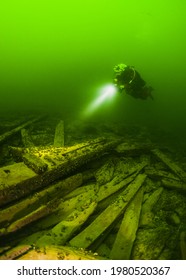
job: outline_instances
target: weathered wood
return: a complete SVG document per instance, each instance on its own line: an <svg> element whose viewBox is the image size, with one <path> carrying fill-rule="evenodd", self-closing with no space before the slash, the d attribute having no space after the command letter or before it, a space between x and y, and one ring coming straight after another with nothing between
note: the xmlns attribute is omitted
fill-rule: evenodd
<svg viewBox="0 0 186 280"><path fill-rule="evenodd" d="M147 175L149 177L156 180L164 179L168 178L169 179L180 180L179 177L178 177L175 175L169 172L161 170L158 170L154 168L147 168L146 167L145 172Z"/></svg>
<svg viewBox="0 0 186 280"><path fill-rule="evenodd" d="M112 180L113 179L116 167L116 166L113 160L112 159L108 159L102 166L98 168L99 169L95 171L95 175L96 181L100 186L105 184Z"/></svg>
<svg viewBox="0 0 186 280"><path fill-rule="evenodd" d="M120 154L134 155L137 156L135 155L145 154L150 152L150 149L154 148L153 147L153 145L151 144L132 143L130 142L122 142L124 143L119 144L116 148L115 150Z"/></svg>
<svg viewBox="0 0 186 280"><path fill-rule="evenodd" d="M26 166L23 162L11 165L0 168L0 206L2 206L9 202L17 199L24 195L24 193L28 193L31 192L32 188L32 182L37 179L37 174Z"/></svg>
<svg viewBox="0 0 186 280"><path fill-rule="evenodd" d="M45 235L39 239L37 240L36 244L37 246L52 245L64 245L73 235L82 225L94 211L98 203L94 202L90 202L92 203L85 204L82 208L74 210L65 220L63 220L53 228Z"/></svg>
<svg viewBox="0 0 186 280"><path fill-rule="evenodd" d="M22 162L22 157L25 152L25 148L24 148L9 146L8 149L9 147L9 152L14 159L15 162Z"/></svg>
<svg viewBox="0 0 186 280"><path fill-rule="evenodd" d="M161 151L158 149L154 149L152 150L151 150L153 154L163 162L164 162L164 164L170 168L180 179L186 182L186 174L182 169L181 167L180 167L174 162L166 155Z"/></svg>
<svg viewBox="0 0 186 280"><path fill-rule="evenodd" d="M57 125L55 131L54 142L54 146L57 147L63 147L64 145L64 122L62 119Z"/></svg>
<svg viewBox="0 0 186 280"><path fill-rule="evenodd" d="M16 259L27 252L31 249L32 249L32 246L30 245L21 245L17 246L9 250L8 250L5 252L0 256L0 260L12 260Z"/></svg>
<svg viewBox="0 0 186 280"><path fill-rule="evenodd" d="M98 201L97 212L99 213L105 209L117 199L118 195L119 195L123 192L124 188L132 182L137 176L140 170L139 170L137 171L128 177L126 178L122 181L115 185L114 186L110 185L110 191L105 191L108 196L106 197L105 198L104 191L104 186L102 186L100 187L101 193L101 197L98 191ZM93 218L92 216L92 219L95 219L95 217ZM112 190L113 187L113 192ZM104 196L104 200L103 198ZM97 214L96 216L98 216Z"/></svg>
<svg viewBox="0 0 186 280"><path fill-rule="evenodd" d="M97 208L98 213L102 212L105 209L117 199L118 195L119 195L123 192L123 188L118 191L109 196L104 199L100 201L99 202ZM135 178L136 177L135 174L134 174L129 177L133 177L134 176L133 180L130 181L132 182Z"/></svg>
<svg viewBox="0 0 186 280"><path fill-rule="evenodd" d="M38 117L32 118L32 119L22 124L11 130L7 132L2 135L0 135L0 144L4 142L5 140L10 138L10 137L18 132L22 129L46 117L47 116L40 116Z"/></svg>
<svg viewBox="0 0 186 280"><path fill-rule="evenodd" d="M138 227L141 208L143 197L143 188L141 188L137 193L129 204L124 214L124 216L120 227L118 232L109 257L111 259L126 260L130 260L131 253L136 236L136 234Z"/></svg>
<svg viewBox="0 0 186 280"><path fill-rule="evenodd" d="M29 245L19 245L7 251L0 256L0 260L97 260L104 259L104 258L90 252L80 249L76 249L65 246L52 246L36 247Z"/></svg>
<svg viewBox="0 0 186 280"><path fill-rule="evenodd" d="M132 252L131 259L136 260L157 260L165 247L169 239L172 234L169 228L164 225L160 225L159 227L138 229L138 233L134 244Z"/></svg>
<svg viewBox="0 0 186 280"><path fill-rule="evenodd" d="M81 150L83 150L89 147L91 150L91 145L97 144L98 145L107 142L105 138L100 137L92 140L81 143L76 144L72 146L56 147L52 146L36 147L38 146L24 148L9 146L9 148L10 152L15 159L22 162L22 158L24 154L29 154L34 155L38 157L49 165L53 166L54 165L47 161L59 162L64 160L66 156L70 157L73 152L77 153Z"/></svg>
<svg viewBox="0 0 186 280"><path fill-rule="evenodd" d="M51 200L51 201L44 205L42 205L32 212L21 218L12 223L11 225L7 227L6 231L7 235L8 233L12 233L19 230L23 227L24 227L29 224L35 221L40 219L40 218L48 215L52 212L54 211L54 210L57 206L59 202L59 200L55 199Z"/></svg>
<svg viewBox="0 0 186 280"><path fill-rule="evenodd" d="M37 230L41 230L49 228L56 225L57 224L61 221L66 219L68 215L70 215L75 209L79 209L88 203L91 203L92 201L96 201L97 197L97 189L93 187L94 188L91 188L87 191L71 198L67 200L61 202L54 213L53 213L47 217L42 219L36 223L35 224L35 229Z"/></svg>
<svg viewBox="0 0 186 280"><path fill-rule="evenodd" d="M8 184L14 184L16 185L20 183L30 179L37 175L36 174L36 173L29 169L25 164L21 162L21 163L14 164L6 166L0 168L0 190L3 190L3 188L6 188Z"/></svg>
<svg viewBox="0 0 186 280"><path fill-rule="evenodd" d="M104 199L125 186L132 182L137 175L147 164L147 163L148 162L144 161L135 166L128 170L128 174L124 173L122 173L116 176L108 183L100 187L98 194L98 201L100 201Z"/></svg>
<svg viewBox="0 0 186 280"><path fill-rule="evenodd" d="M40 157L42 161L47 154L50 158L44 161L44 162L48 164L48 169L44 174L36 175L33 171L28 173L32 174L27 180L26 177L23 183L22 176L25 177L24 172L18 171L19 177L19 181L17 178L17 174L9 174L9 171L5 172L4 170L9 170L9 166L1 170L1 173L4 173L4 177L0 179L0 206L4 205L9 202L13 201L19 198L23 197L36 190L43 187L48 185L57 179L62 178L68 175L76 170L83 165L102 156L105 152L110 150L117 145L120 139L113 140L97 139L89 142L83 145L81 144L79 149L77 145L75 150L71 150L67 153L63 154L63 150L58 150L62 148L50 148L42 150L43 149L37 150L37 154L33 154ZM18 170L18 166L14 165L13 169ZM26 169L25 165L22 162L22 168ZM27 167L27 174L30 169ZM17 181L13 178L16 177ZM13 180L9 180L10 177ZM53 164L55 161L55 165Z"/></svg>
<svg viewBox="0 0 186 280"><path fill-rule="evenodd" d="M170 179L163 179L162 182L163 186L170 189L174 189L174 190L182 192L186 192L186 183L184 182L179 181Z"/></svg>
<svg viewBox="0 0 186 280"><path fill-rule="evenodd" d="M153 221L154 217L154 214L152 212L153 208L158 201L163 191L163 188L159 188L153 192L147 199L144 203L142 207L142 209L140 219L140 226L152 226Z"/></svg>
<svg viewBox="0 0 186 280"><path fill-rule="evenodd" d="M96 254L82 250L83 249L76 249L65 246L44 246L44 247L32 249L22 256L19 257L18 260L92 260L105 259L101 257L100 257Z"/></svg>
<svg viewBox="0 0 186 280"><path fill-rule="evenodd" d="M38 174L41 174L45 172L48 168L48 167L47 163L43 162L40 158L34 155L30 154L24 154L22 158L24 163L35 172Z"/></svg>
<svg viewBox="0 0 186 280"><path fill-rule="evenodd" d="M24 147L33 147L34 145L34 144L30 135L27 129L23 128L22 130L21 128L21 134L22 140Z"/></svg>
<svg viewBox="0 0 186 280"><path fill-rule="evenodd" d="M132 175L128 177L123 179L121 182L117 183L116 184L114 179L110 182L100 187L98 194L98 201L100 202L105 199L117 192L121 189L125 187L134 180L137 175L137 173L133 173ZM122 176L121 177L122 179Z"/></svg>
<svg viewBox="0 0 186 280"><path fill-rule="evenodd" d="M90 184L84 185L81 187L79 187L75 189L74 190L63 197L64 200L71 199L69 198L75 197L82 194L87 193L93 190L94 192L98 192L99 187L98 186L96 183L92 183Z"/></svg>
<svg viewBox="0 0 186 280"><path fill-rule="evenodd" d="M11 249L11 246L4 246L0 247L0 254L4 253L5 252L10 249Z"/></svg>
<svg viewBox="0 0 186 280"><path fill-rule="evenodd" d="M1 210L0 221L0 226L1 224L4 228L5 227L13 221L20 218L24 217L38 208L40 205L45 204L52 200L52 199L56 198L60 199L62 197L71 190L71 191L75 188L80 186L82 183L82 175L83 174L79 173L75 175L74 175L63 180L55 184L48 187L41 191L27 197L11 206ZM56 206L57 208L57 203Z"/></svg>
<svg viewBox="0 0 186 280"><path fill-rule="evenodd" d="M120 216L126 208L127 205L146 179L146 175L142 174L139 174L136 178L119 196L113 203L109 206L84 230L77 235L69 242L71 246L73 246L81 248L86 248L90 246L101 234L103 234L106 229L113 223L116 218Z"/></svg>
<svg viewBox="0 0 186 280"><path fill-rule="evenodd" d="M24 230L24 239L22 239L21 244L36 244L37 240L38 240L46 234L50 234L50 232L51 228L55 226L61 222L66 220L68 216L69 216L76 210L80 211L82 212L85 205L89 205L97 199L96 192L97 191L93 188L88 191L82 194L80 194L65 201L61 201L53 213L48 216L42 218L35 222L34 223L34 227L32 224L27 226ZM3 231L2 234L0 235L3 235Z"/></svg>

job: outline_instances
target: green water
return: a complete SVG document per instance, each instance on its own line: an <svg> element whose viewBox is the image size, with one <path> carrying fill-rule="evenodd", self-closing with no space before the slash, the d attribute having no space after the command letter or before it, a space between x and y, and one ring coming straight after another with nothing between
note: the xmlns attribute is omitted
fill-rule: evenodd
<svg viewBox="0 0 186 280"><path fill-rule="evenodd" d="M113 102L102 106L94 112L91 118L116 120L120 122L126 122L171 130L173 135L184 135L186 119L185 107L186 101L186 85L185 81L186 65L186 39L185 35L186 25L185 15L186 11L186 2L182 0L173 1L169 0L132 0L101 0L88 1L34 0L30 1L16 0L1 1L0 10L0 109L10 112L15 110L29 112L30 110L54 112L60 112L66 116L71 115L77 118L95 97L97 88L112 81L113 75L113 68L116 64L121 63L135 66L146 82L154 88L154 100L137 100L125 94L118 94Z"/></svg>

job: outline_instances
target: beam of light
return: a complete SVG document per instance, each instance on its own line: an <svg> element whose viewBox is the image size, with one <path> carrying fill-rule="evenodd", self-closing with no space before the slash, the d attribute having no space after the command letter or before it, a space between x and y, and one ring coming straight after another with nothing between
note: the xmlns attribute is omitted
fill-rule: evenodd
<svg viewBox="0 0 186 280"><path fill-rule="evenodd" d="M99 94L97 98L87 107L84 113L85 113L85 115L93 113L97 108L98 108L105 102L112 99L115 95L117 91L117 88L112 84L107 84L100 88L99 88L98 92Z"/></svg>

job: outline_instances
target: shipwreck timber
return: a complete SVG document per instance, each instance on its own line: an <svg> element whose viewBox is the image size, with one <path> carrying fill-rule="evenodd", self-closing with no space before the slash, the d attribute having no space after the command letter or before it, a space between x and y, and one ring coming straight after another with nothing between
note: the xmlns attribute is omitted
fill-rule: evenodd
<svg viewBox="0 0 186 280"><path fill-rule="evenodd" d="M77 142L71 145L66 144L64 121L60 119L57 123L54 132L52 144L36 146L29 130L24 129L40 121L33 117L32 122L28 121L0 137L0 144L4 143L11 135L15 134L22 138L22 146L14 146L9 144L8 150L15 162L0 167L0 245L1 259L155 259L170 259L175 257L175 251L178 250L178 258L185 259L185 234L186 230L185 217L186 213L185 182L185 170L169 156L151 143L144 144L137 142L132 144L122 136L100 137Z"/></svg>

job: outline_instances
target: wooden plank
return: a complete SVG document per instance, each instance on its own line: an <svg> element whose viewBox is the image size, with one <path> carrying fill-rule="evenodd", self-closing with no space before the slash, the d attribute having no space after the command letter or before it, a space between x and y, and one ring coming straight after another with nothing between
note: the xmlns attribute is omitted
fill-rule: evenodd
<svg viewBox="0 0 186 280"><path fill-rule="evenodd" d="M181 179L172 173L162 170L158 170L154 168L145 168L145 172L147 175L149 177L156 180L164 179L168 178L169 179L179 180Z"/></svg>
<svg viewBox="0 0 186 280"><path fill-rule="evenodd" d="M125 260L129 260L131 255L131 253L136 236L136 233L138 228L139 220L141 209L143 197L143 188L141 188L137 193L129 204L124 214L124 216L120 227L118 232L110 254L109 259Z"/></svg>
<svg viewBox="0 0 186 280"><path fill-rule="evenodd" d="M90 252L85 251L81 249L77 249L65 246L45 246L43 247L38 247L29 251L25 254L16 259L21 260L97 260L104 259Z"/></svg>
<svg viewBox="0 0 186 280"><path fill-rule="evenodd" d="M64 220L63 220L54 227L45 235L39 239L37 240L36 244L37 246L52 245L62 245L66 243L66 241L70 239L74 234L82 225L94 211L98 203L94 202L90 202L92 203L85 204L84 207L80 208L81 209L76 209Z"/></svg>
<svg viewBox="0 0 186 280"><path fill-rule="evenodd" d="M76 249L65 246L52 246L36 247L28 245L19 245L9 250L2 255L1 254L0 260L97 260L104 259L93 253L85 251L81 249Z"/></svg>
<svg viewBox="0 0 186 280"><path fill-rule="evenodd" d="M134 167L128 170L128 174L124 173L121 173L114 177L113 180L112 180L106 184L101 186L100 187L98 194L98 201L100 201L111 195L115 192L131 183L137 175L147 164L146 160L144 161L143 161Z"/></svg>
<svg viewBox="0 0 186 280"><path fill-rule="evenodd" d="M152 226L154 217L153 211L152 213L153 208L158 201L163 191L163 189L161 186L160 188L156 189L147 199L144 203L142 207L142 209L140 219L140 227L150 225Z"/></svg>
<svg viewBox="0 0 186 280"><path fill-rule="evenodd" d="M97 193L99 188L97 184L96 183L92 183L90 184L84 185L75 189L71 192L63 197L64 201L65 200L69 199L73 197L77 197L79 195L87 193L91 191L95 192Z"/></svg>
<svg viewBox="0 0 186 280"><path fill-rule="evenodd" d="M131 256L131 259L136 260L157 260L166 246L168 246L169 242L172 241L171 237L172 233L169 227L165 224L160 224L159 226L151 228L139 228L133 248Z"/></svg>
<svg viewBox="0 0 186 280"><path fill-rule="evenodd" d="M163 179L162 182L163 186L167 188L176 190L177 191L184 192L185 194L186 190L186 183L184 182L179 181L171 179L166 178L168 179Z"/></svg>
<svg viewBox="0 0 186 280"><path fill-rule="evenodd" d="M33 147L34 145L33 141L27 129L23 128L22 130L21 128L21 134L22 140L24 147Z"/></svg>
<svg viewBox="0 0 186 280"><path fill-rule="evenodd" d="M0 168L0 207L11 201L15 200L19 198L25 194L23 193L27 193L31 188L32 187L28 184L32 182L37 178L37 174L26 166L23 162L19 162L21 163L18 163Z"/></svg>
<svg viewBox="0 0 186 280"><path fill-rule="evenodd" d="M48 168L48 164L44 162L38 157L34 155L26 153L27 154L24 154L22 158L24 163L35 172L38 174L41 174L45 172Z"/></svg>
<svg viewBox="0 0 186 280"><path fill-rule="evenodd" d="M0 260L11 260L15 259L29 251L29 250L33 248L32 247L31 245L19 245L15 247L9 250L8 250L0 256Z"/></svg>
<svg viewBox="0 0 186 280"><path fill-rule="evenodd" d="M108 183L104 185L101 186L98 193L98 201L100 202L105 199L107 198L121 189L125 187L134 180L137 175L137 172L126 178L125 178L120 182L115 184L115 180L114 179Z"/></svg>
<svg viewBox="0 0 186 280"><path fill-rule="evenodd" d="M25 168L28 172L32 174L28 180L21 181L22 177L24 177L24 171L22 172L18 171L18 173L21 178L18 182L12 182L9 178L9 166L2 170L3 175L4 173L4 178L0 178L0 207L10 202L23 197L40 188L47 186L51 183L57 179L62 178L70 174L76 170L83 165L84 165L91 161L99 158L118 144L122 140L120 139L112 140L99 139L87 142L83 146L81 143L80 147L65 154L61 150L61 154L59 151L60 148L53 148L43 149L37 150L37 156L41 157L40 153L48 154L50 156L46 162L48 163L48 167L47 171L42 174L36 175L33 171L29 171ZM16 170L18 165L15 165ZM57 164L53 164L54 161ZM25 165L22 163L23 167Z"/></svg>
<svg viewBox="0 0 186 280"><path fill-rule="evenodd" d="M96 195L96 190L92 188L88 191L82 194L80 194L65 201L61 200L60 204L55 206L57 206L57 207L54 212L48 216L42 218L35 222L34 221L34 226L31 224L24 228L24 232L22 231L24 235L25 239L22 239L21 244L31 244L29 245L35 244L37 240L41 237L43 237L45 233L50 233L50 229L52 228L61 222L66 220L68 216L69 216L74 212L72 211L78 210L82 212L85 206L85 205L89 205L93 202L96 201L97 196ZM0 234L3 235L3 232Z"/></svg>
<svg viewBox="0 0 186 280"><path fill-rule="evenodd" d="M120 154L135 155L145 154L150 152L149 151L153 148L153 145L151 144L132 143L130 142L124 142L120 144L116 147L116 151Z"/></svg>
<svg viewBox="0 0 186 280"><path fill-rule="evenodd" d="M174 162L166 155L163 152L158 149L154 149L152 150L151 150L154 155L158 158L174 172L180 179L186 182L186 175L185 171Z"/></svg>
<svg viewBox="0 0 186 280"><path fill-rule="evenodd" d="M0 144L4 142L5 140L10 138L13 135L20 131L22 130L20 129L22 129L46 117L46 115L42 116L41 116L33 118L30 120L24 123L9 131L1 135L0 136Z"/></svg>
<svg viewBox="0 0 186 280"><path fill-rule="evenodd" d="M54 143L54 147L63 147L64 145L64 122L62 119L57 125L55 130Z"/></svg>
<svg viewBox="0 0 186 280"><path fill-rule="evenodd" d="M35 172L34 172L30 169L22 162L18 163L6 166L0 168L0 190L7 186L8 185L15 185L25 181L31 179L36 176L37 176Z"/></svg>
<svg viewBox="0 0 186 280"><path fill-rule="evenodd" d="M43 217L48 215L52 212L54 211L54 210L57 206L60 200L54 199L45 204L46 205L42 205L32 212L21 218L17 220L7 227L6 232L3 233L5 234L12 233L17 231L29 224Z"/></svg>
<svg viewBox="0 0 186 280"><path fill-rule="evenodd" d="M73 246L81 248L86 248L90 246L100 235L102 235L107 228L123 213L126 208L127 205L146 179L146 175L142 174L139 174L133 182L123 191L119 197L100 214L91 224L76 236L69 242L71 246Z"/></svg>
<svg viewBox="0 0 186 280"><path fill-rule="evenodd" d="M48 203L48 202L56 197L60 199L62 197L68 192L81 185L82 183L82 174L78 173L54 184L48 187L41 191L29 196L13 205L1 210L0 220L0 224L4 227L5 227L13 221L27 215L38 208L40 205Z"/></svg>
<svg viewBox="0 0 186 280"><path fill-rule="evenodd" d="M37 230L41 230L49 228L56 225L57 224L61 221L66 219L68 215L70 215L74 210L78 208L79 209L85 205L87 203L89 203L93 201L96 201L97 197L97 193L96 189L92 188L91 187L89 191L80 194L67 200L61 202L55 212L51 214L51 215L47 217L42 219L36 223L35 222L35 227Z"/></svg>

